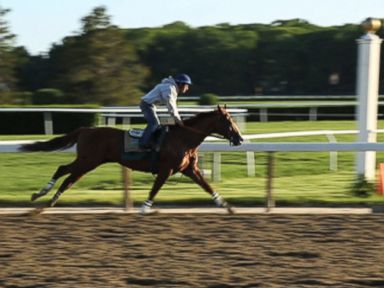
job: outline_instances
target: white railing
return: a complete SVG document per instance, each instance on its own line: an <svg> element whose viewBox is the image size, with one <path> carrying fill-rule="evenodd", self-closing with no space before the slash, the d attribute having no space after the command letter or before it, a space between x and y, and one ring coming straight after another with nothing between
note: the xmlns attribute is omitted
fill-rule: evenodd
<svg viewBox="0 0 384 288"><path fill-rule="evenodd" d="M224 152L268 152L267 182L266 189L266 197L267 201L266 206L268 212L275 206L273 195L274 160L274 153L277 152L287 151L294 152L300 152L349 151L357 152L374 151L384 151L384 144L380 143L352 143L348 142L338 143L323 143L313 142L291 143L287 142L283 143L276 143L266 142L264 143L246 143L240 146L229 146L228 144L220 143L203 143L200 147L199 151ZM32 141L8 141L5 145L3 140L0 144L0 152L14 152L18 151L17 149L21 144L30 142ZM126 199L128 199L128 189L126 189ZM74 151L74 148L73 148L63 151Z"/></svg>
<svg viewBox="0 0 384 288"><path fill-rule="evenodd" d="M224 143L204 143L199 147L199 151L206 152L246 152L250 151L255 152L279 152L283 151L290 152L319 152L342 151L358 151L362 152L367 151L384 151L384 143L378 143L340 142L336 143L314 142L282 142L278 143L272 142L261 142L259 143L245 143L240 146L230 146ZM20 152L18 149L20 145L33 142L38 140L21 140L19 141L0 141L0 152L7 153ZM64 150L60 152L75 152L75 147Z"/></svg>
<svg viewBox="0 0 384 288"><path fill-rule="evenodd" d="M337 143L336 135L358 134L358 130L319 130L315 131L292 131L288 132L268 133L262 134L244 135L245 142L248 143L252 140L262 139L266 139L291 137L314 136L318 136L325 135L329 143ZM218 151L213 151L214 155L213 164L212 178L215 182L220 180L220 156ZM251 177L255 175L254 155L255 151L246 151L247 165L247 175ZM337 171L338 167L338 150L329 151L329 171ZM223 141L216 138L212 137L207 137L206 141ZM381 130L371 131L374 133L383 133L384 129L379 129Z"/></svg>
<svg viewBox="0 0 384 288"><path fill-rule="evenodd" d="M242 137L246 140L244 146L252 140L272 138L299 137L308 136L325 135L330 143L337 143L336 135L358 134L358 130L319 130L317 131L296 131L272 133L245 135ZM221 177L220 172L221 158L219 150L208 150L214 153L213 157L212 172L212 181L220 181ZM18 145L32 142L32 140L20 140L18 141L0 141L0 152L18 152ZM247 175L250 177L255 176L255 150L246 150L247 168ZM337 171L338 161L338 150L329 150L329 171ZM209 151L205 149L210 149L205 143L209 142L220 141L223 140L213 137L207 137L206 142L200 147L200 151L202 152ZM383 133L384 129L374 131L374 133ZM273 147L271 142L268 147ZM75 151L73 147L72 150L67 151ZM258 150L261 151L269 151L267 150Z"/></svg>
<svg viewBox="0 0 384 288"><path fill-rule="evenodd" d="M220 96L219 94L218 98L220 101L227 100L233 101L244 100L260 101L279 100L310 100L312 101L321 99L322 100L342 99L349 100L355 100L357 96L355 95L246 95L224 96ZM199 100L201 96L178 96L178 100L187 101L194 100ZM384 95L379 95L379 98L384 98Z"/></svg>
<svg viewBox="0 0 384 288"><path fill-rule="evenodd" d="M131 118L144 118L139 107L104 107L95 109L91 108L0 108L0 112L34 112L43 113L44 119L44 133L49 135L54 133L54 127L52 117L52 113L100 113L106 120L108 126L114 126L116 122L116 118L123 118L123 124L129 125ZM215 106L208 106L206 107L179 107L179 112L182 117L194 115L198 113L211 111L215 110ZM240 125L244 126L247 109L234 108L229 108L227 109ZM158 108L157 111L161 114L167 114L167 108Z"/></svg>

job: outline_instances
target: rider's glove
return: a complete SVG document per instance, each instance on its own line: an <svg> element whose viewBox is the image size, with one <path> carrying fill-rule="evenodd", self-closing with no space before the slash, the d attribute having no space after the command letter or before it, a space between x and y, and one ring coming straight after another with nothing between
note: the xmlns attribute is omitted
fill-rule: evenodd
<svg viewBox="0 0 384 288"><path fill-rule="evenodd" d="M182 126L184 125L182 120L177 118L175 118L175 121L177 125Z"/></svg>

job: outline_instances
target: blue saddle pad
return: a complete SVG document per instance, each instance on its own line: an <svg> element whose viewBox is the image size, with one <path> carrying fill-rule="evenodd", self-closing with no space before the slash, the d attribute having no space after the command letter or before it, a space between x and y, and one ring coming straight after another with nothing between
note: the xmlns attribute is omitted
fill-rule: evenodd
<svg viewBox="0 0 384 288"><path fill-rule="evenodd" d="M124 132L124 153L135 152L140 152L149 151L149 149L143 149L139 148L139 141L143 134L144 130L140 129L131 129L129 130ZM156 138L156 143L154 149L158 152L165 138L165 137L169 130L169 126L163 126L156 132L157 134Z"/></svg>
<svg viewBox="0 0 384 288"><path fill-rule="evenodd" d="M152 171L152 173L157 173L157 152L150 150L144 150L139 148L139 139L136 135L135 133L133 137L130 130L124 132L124 142L122 156L122 160L129 161L139 161L143 160L151 161Z"/></svg>
<svg viewBox="0 0 384 288"><path fill-rule="evenodd" d="M133 130L129 130L124 132L124 153L135 152L142 152L147 150L140 149L139 146L139 141L140 137L138 137L139 133L133 132L134 137L132 134L131 134ZM142 134L142 129L141 131L141 136Z"/></svg>
<svg viewBox="0 0 384 288"><path fill-rule="evenodd" d="M143 130L136 129L132 129L124 132L124 142L122 155L122 159L126 161L134 160L147 160L151 161L151 169L153 174L156 174L158 171L158 163L159 151L166 134L168 131L168 127L162 127L161 132L157 140L157 144L154 150L147 149L143 149L139 148L139 140L143 133Z"/></svg>

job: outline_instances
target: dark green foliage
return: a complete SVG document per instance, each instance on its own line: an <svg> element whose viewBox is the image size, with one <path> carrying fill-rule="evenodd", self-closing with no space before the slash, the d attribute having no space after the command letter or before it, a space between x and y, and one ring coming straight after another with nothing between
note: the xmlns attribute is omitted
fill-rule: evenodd
<svg viewBox="0 0 384 288"><path fill-rule="evenodd" d="M43 112L0 112L0 134L7 134L11 135L24 134L44 134L44 117ZM97 115L96 113L86 113L52 112L53 128L55 134L67 133L81 127L91 127L96 125ZM73 106L71 107L65 106L65 108L97 108L97 106L91 106Z"/></svg>
<svg viewBox="0 0 384 288"><path fill-rule="evenodd" d="M51 87L58 87L68 96L67 103L97 103L103 105L116 105L137 104L139 98L143 93L140 89L140 85L142 84L147 73L146 69L140 62L133 44L126 42L124 32L109 22L109 18L102 7L96 7L89 16L83 18L83 27L80 35L65 38L62 45L54 46L50 52L48 62L51 64L47 65L52 69L49 82Z"/></svg>
<svg viewBox="0 0 384 288"><path fill-rule="evenodd" d="M72 104L96 103L103 105L137 105L139 98L163 78L180 73L187 73L192 77L194 84L189 94L200 95L209 92L219 95L252 95L256 94L305 95L351 95L355 94L357 48L356 41L363 33L358 23L340 26L322 27L314 25L302 19L278 20L268 24L250 24L232 25L225 23L213 26L191 27L180 21L156 28L122 29L113 25L105 7L101 6L93 9L90 14L82 18L80 30L76 35L65 37L60 44L55 44L46 55L31 56L21 47L13 47L13 36L3 18L9 11L0 7L0 57L0 74L2 78L0 82L0 103L24 103L3 95L9 92L22 91L34 91L48 87L63 91L65 103ZM384 73L381 73L380 93L384 93ZM377 33L383 38L384 33L383 29ZM337 77L337 81L330 81L331 76Z"/></svg>
<svg viewBox="0 0 384 288"><path fill-rule="evenodd" d="M11 135L22 134L44 134L44 122L43 113L25 112L26 113L18 112L2 112L0 115L0 134L7 134Z"/></svg>
<svg viewBox="0 0 384 288"><path fill-rule="evenodd" d="M359 175L355 181L352 185L351 190L351 192L353 196L362 197L368 197L374 194L376 190L375 184L365 179L364 175Z"/></svg>
<svg viewBox="0 0 384 288"><path fill-rule="evenodd" d="M52 117L54 125L54 133L67 133L76 129L80 127L92 127L96 125L97 113L53 113Z"/></svg>
<svg viewBox="0 0 384 288"><path fill-rule="evenodd" d="M36 91L33 95L32 100L32 104L40 105L45 104L61 104L65 103L64 94L61 90L57 89L54 89L46 88L44 89L40 89Z"/></svg>
<svg viewBox="0 0 384 288"><path fill-rule="evenodd" d="M206 93L206 94L201 95L199 99L199 105L216 105L218 102L218 96L215 94L210 93Z"/></svg>
<svg viewBox="0 0 384 288"><path fill-rule="evenodd" d="M5 9L0 5L0 94L8 92L14 89L16 84L15 71L17 64L16 53L13 53L13 47L15 35L11 33L8 23L5 19L7 15L10 11L9 9Z"/></svg>
<svg viewBox="0 0 384 288"><path fill-rule="evenodd" d="M0 104L6 103L5 104L21 105L25 105L32 104L32 99L33 93L29 92L23 92L15 91L17 92L8 91L6 92L0 93Z"/></svg>

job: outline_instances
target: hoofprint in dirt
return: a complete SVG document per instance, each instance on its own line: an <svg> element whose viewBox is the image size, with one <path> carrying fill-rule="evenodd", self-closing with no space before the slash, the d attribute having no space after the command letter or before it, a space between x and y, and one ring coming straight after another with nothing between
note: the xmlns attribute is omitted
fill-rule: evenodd
<svg viewBox="0 0 384 288"><path fill-rule="evenodd" d="M189 215L158 215L148 216L116 214L89 215L63 214L41 214L34 217L1 215L0 232L0 287L349 287L384 287L384 219L381 214L353 215L216 215L209 214Z"/></svg>

